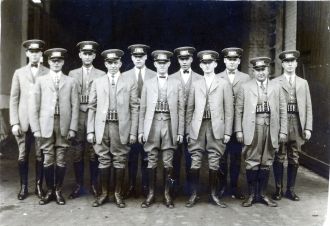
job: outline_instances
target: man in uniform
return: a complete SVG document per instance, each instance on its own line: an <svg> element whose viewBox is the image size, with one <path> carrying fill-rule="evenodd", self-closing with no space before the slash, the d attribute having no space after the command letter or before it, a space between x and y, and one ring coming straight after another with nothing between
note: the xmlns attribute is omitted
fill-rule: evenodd
<svg viewBox="0 0 330 226"><path fill-rule="evenodd" d="M249 197L241 204L245 207L250 207L254 202L259 201L271 207L277 207L276 203L267 197L265 193L267 188L270 168L273 162L275 152L279 142L283 142L286 138L287 130L287 118L285 98L283 92L275 82L269 80L269 66L271 59L267 57L260 57L249 60L253 67L253 74L255 79L250 80L242 85L236 98L235 111L235 129L237 141L245 144L243 152L245 158L247 179L249 192Z"/></svg>
<svg viewBox="0 0 330 226"><path fill-rule="evenodd" d="M74 138L78 129L79 103L77 85L74 79L63 74L61 71L64 64L64 56L67 51L61 48L53 48L44 52L47 57L50 68L50 73L37 79L31 99L31 107L29 110L29 116L31 120L31 128L36 138L40 139L41 147L44 153L44 172L48 191L46 195L40 200L39 204L42 205L46 204L53 200L55 195L57 204L64 205L65 201L62 195L62 189L66 166L66 153L70 145L69 141Z"/></svg>
<svg viewBox="0 0 330 226"><path fill-rule="evenodd" d="M128 198L132 196L138 197L136 190L136 179L138 170L138 166L139 154L141 157L141 162L142 188L143 195L146 197L148 191L149 177L148 179L147 167L148 163L147 154L144 150L143 145L137 142L137 143L131 145L131 149L129 153L128 162L128 167L129 187L126 196ZM135 44L128 47L131 52L131 58L134 64L134 68L123 73L123 75L128 76L136 82L138 86L138 97L140 101L142 89L144 81L145 81L156 76L156 73L150 69L146 67L145 63L147 59L147 52L150 47L146 45L142 44Z"/></svg>
<svg viewBox="0 0 330 226"><path fill-rule="evenodd" d="M121 58L124 54L122 50L116 49L110 49L102 52L105 61L105 65L108 71L107 74L94 80L91 89L88 107L88 114L87 139L89 143L94 143L94 148L99 160L99 171L101 186L101 194L94 200L93 207L97 207L105 203L108 199L110 172L110 167L112 163L115 170L115 193L114 195L116 204L120 209L126 206L122 196L122 190L125 172L125 167L129 148L128 143L132 144L136 142L138 122L138 97L137 83L131 79L128 75L121 75L119 70L122 64Z"/></svg>
<svg viewBox="0 0 330 226"><path fill-rule="evenodd" d="M12 132L17 142L19 151L18 158L18 163L20 179L20 190L17 197L20 201L26 198L28 194L28 175L29 155L34 138L30 128L30 124L27 112L29 111L29 106L28 102L32 88L37 78L46 74L50 71L40 63L42 56L42 51L45 45L44 41L35 39L24 41L22 46L26 48L26 55L30 61L27 65L16 70L13 76L10 97L10 124L12 127ZM38 144L38 140L35 141L36 161L35 165L36 167L36 182L35 193L40 199L43 195L42 185L43 179L43 172L42 168L43 160L43 155Z"/></svg>
<svg viewBox="0 0 330 226"><path fill-rule="evenodd" d="M279 57L282 61L282 66L284 70L284 74L273 80L280 84L284 92L287 103L288 123L288 139L286 143L280 144L279 150L276 154L273 166L276 190L273 195L273 199L280 200L283 194L283 173L284 169L283 165L286 155L288 159L287 176L287 189L285 195L288 198L294 201L298 201L301 199L295 194L294 189L299 163L299 154L301 150L301 146L310 139L311 135L313 121L311 100L309 88L307 81L297 76L295 71L297 67L297 60L300 55L299 51L293 50L290 50L280 53Z"/></svg>
<svg viewBox="0 0 330 226"><path fill-rule="evenodd" d="M164 167L164 180L165 184L164 199L165 204L169 209L174 207L171 191L173 182L173 154L177 147L177 143L182 143L184 130L184 103L182 86L180 81L168 75L168 69L170 65L170 58L173 54L171 52L163 50L157 50L151 53L154 58L154 64L157 70L157 77L145 81L142 91L141 97L139 117L139 143L145 143L144 148L148 155L148 170L150 182L148 196L141 206L143 208L147 208L154 202L155 196L156 171L158 159L158 154L161 150L162 154Z"/></svg>
<svg viewBox="0 0 330 226"><path fill-rule="evenodd" d="M242 144L238 143L235 135L231 135L231 140L227 143L225 152L220 162L219 175L221 177L220 192L219 196L221 197L225 193L227 182L228 156L230 156L229 168L230 180L230 193L233 198L240 199L244 199L244 195L239 191L238 186L239 173L240 173L241 160ZM233 47L230 48L226 48L222 50L224 57L224 61L226 68L224 71L218 74L221 78L226 79L231 85L234 97L234 104L235 102L235 98L241 85L250 79L249 75L237 70L241 62L241 58L243 51L241 48Z"/></svg>
<svg viewBox="0 0 330 226"><path fill-rule="evenodd" d="M189 95L186 116L186 132L188 137L188 149L192 157L192 162L190 172L192 184L192 193L185 207L190 207L194 206L198 199L197 190L197 186L199 182L199 172L201 168L203 153L208 152L209 174L210 198L212 203L223 208L228 207L221 201L217 195L217 185L220 160L225 151L225 144L229 142L232 131L232 127L234 114L233 105L233 96L230 84L226 80L215 75L214 71L217 65L216 61L220 55L215 51L209 50L198 52L197 56L200 61L200 66L204 73L204 79L197 80L192 85Z"/></svg>
<svg viewBox="0 0 330 226"><path fill-rule="evenodd" d="M193 55L196 50L192 47L186 46L188 47L180 47L175 49L174 52L177 56L180 66L180 70L170 76L177 78L181 82L183 89L184 96L185 112L187 108L187 102L190 89L192 83L202 77L191 69L191 65L193 61ZM180 180L181 162L182 154L184 154L185 161L185 165L186 185L184 188L185 192L190 193L190 185L189 172L191 165L191 157L188 151L188 144L185 136L183 142L183 143L178 145L177 149L174 153L173 163L174 175L174 190L177 194L180 184Z"/></svg>
<svg viewBox="0 0 330 226"><path fill-rule="evenodd" d="M92 145L86 142L87 112L87 107L89 96L90 88L93 80L106 74L93 66L93 62L96 56L96 51L99 44L93 41L83 41L76 44L79 49L79 56L82 62L82 67L76 69L69 72L69 76L70 76L76 79L80 100L78 130L76 138L76 142L73 149L74 153L74 159L73 159L75 179L76 179L76 184L69 198L73 199L79 197L83 193L84 163L84 155L86 148L89 156L90 182L92 194L96 197L97 193L97 174L98 164L96 155Z"/></svg>

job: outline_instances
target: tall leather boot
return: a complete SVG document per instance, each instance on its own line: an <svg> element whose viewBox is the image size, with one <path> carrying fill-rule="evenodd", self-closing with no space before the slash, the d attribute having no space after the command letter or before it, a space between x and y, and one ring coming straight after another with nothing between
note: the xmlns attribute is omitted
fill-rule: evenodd
<svg viewBox="0 0 330 226"><path fill-rule="evenodd" d="M164 183L165 187L164 192L164 202L166 206L166 207L170 208L174 208L173 198L172 197L174 181L172 178L173 178L173 168L164 168L165 175L164 176Z"/></svg>
<svg viewBox="0 0 330 226"><path fill-rule="evenodd" d="M110 171L110 167L106 167L108 168L99 168L100 181L101 189L100 195L96 198L92 205L93 207L97 207L103 204L108 201L109 195L108 197L109 189Z"/></svg>
<svg viewBox="0 0 330 226"><path fill-rule="evenodd" d="M17 196L18 200L24 200L28 195L28 165L27 161L18 161L19 174L20 178L20 190Z"/></svg>
<svg viewBox="0 0 330 226"><path fill-rule="evenodd" d="M252 206L255 201L256 195L255 190L256 192L256 187L255 189L257 176L257 171L253 170L246 170L246 174L248 186L248 193L249 195L246 200L242 202L242 206L244 207L248 207Z"/></svg>
<svg viewBox="0 0 330 226"><path fill-rule="evenodd" d="M147 154L142 154L141 157L142 158L144 158L141 161L141 169L142 187L142 191L143 197L145 197L146 198L149 192L149 180L148 165ZM139 195L135 196L138 197L138 196ZM146 155L146 157L144 156Z"/></svg>
<svg viewBox="0 0 330 226"><path fill-rule="evenodd" d="M122 208L126 207L126 205L122 196L122 192L123 184L125 173L125 169L123 168L115 168L115 176L116 180L115 191L115 201L116 205L120 208Z"/></svg>
<svg viewBox="0 0 330 226"><path fill-rule="evenodd" d="M35 188L35 193L39 198L40 200L44 195L44 193L42 188L43 180L43 161L39 161L37 159L35 163L36 171Z"/></svg>
<svg viewBox="0 0 330 226"><path fill-rule="evenodd" d="M238 188L238 181L240 172L241 162L241 154L240 152L236 153L236 152L230 154L230 177L231 193L231 197L234 198L242 200L245 198Z"/></svg>
<svg viewBox="0 0 330 226"><path fill-rule="evenodd" d="M228 174L227 165L227 156L226 152L220 160L219 169L219 188L218 197L221 198L226 195L225 194L227 185L227 172Z"/></svg>
<svg viewBox="0 0 330 226"><path fill-rule="evenodd" d="M74 199L80 196L83 192L83 179L84 163L82 159L81 161L75 162L73 163L74 167L74 171L76 182L76 184L74 188L69 196L69 199Z"/></svg>
<svg viewBox="0 0 330 226"><path fill-rule="evenodd" d="M40 205L44 205L48 203L53 200L54 200L55 196L54 178L54 165L49 165L51 166L44 167L44 172L47 189L47 191L45 195L39 202Z"/></svg>
<svg viewBox="0 0 330 226"><path fill-rule="evenodd" d="M128 180L129 186L127 192L126 190L125 198L135 197L136 199L138 196L136 190L136 181L137 171L137 167L134 166L137 164L137 163L129 161L128 166ZM134 151L136 151L135 149Z"/></svg>
<svg viewBox="0 0 330 226"><path fill-rule="evenodd" d="M62 190L63 184L66 168L67 167L64 167L56 166L55 173L56 173L55 180L56 184L55 185L55 193L56 203L60 205L64 205L65 204L65 200L62 194Z"/></svg>
<svg viewBox="0 0 330 226"><path fill-rule="evenodd" d="M298 201L301 199L295 194L294 190L297 173L298 169L298 165L294 164L288 164L287 179L287 186L286 197L294 201Z"/></svg>
<svg viewBox="0 0 330 226"><path fill-rule="evenodd" d="M273 192L272 198L275 200L281 200L281 199L283 195L283 174L284 168L283 163L282 163L278 161L274 161L273 165L273 169L275 182L275 186L276 190L274 194Z"/></svg>
<svg viewBox="0 0 330 226"><path fill-rule="evenodd" d="M92 196L97 197L98 193L98 182L97 184L98 178L98 160L93 160L95 161L89 161L90 173L90 192L94 195Z"/></svg>
<svg viewBox="0 0 330 226"><path fill-rule="evenodd" d="M151 206L155 201L155 197L156 179L156 168L148 168L149 186L149 191L147 197L143 202L141 205L142 208L147 208Z"/></svg>
<svg viewBox="0 0 330 226"><path fill-rule="evenodd" d="M200 169L190 169L189 176L190 174L191 190L191 195L185 206L189 208L194 206L198 200L199 199L198 194L197 188L199 183L199 175Z"/></svg>
<svg viewBox="0 0 330 226"><path fill-rule="evenodd" d="M260 169L259 171L258 186L259 190L258 188L259 193L258 196L261 202L271 207L277 207L277 203L275 202L266 195L266 190L268 185L269 175L270 171L267 169Z"/></svg>
<svg viewBox="0 0 330 226"><path fill-rule="evenodd" d="M210 195L210 199L211 203L215 204L216 205L222 207L220 208L225 208L228 206L225 203L221 202L217 194L217 184L219 176L218 175L218 170L211 170L210 168L209 173L209 177Z"/></svg>

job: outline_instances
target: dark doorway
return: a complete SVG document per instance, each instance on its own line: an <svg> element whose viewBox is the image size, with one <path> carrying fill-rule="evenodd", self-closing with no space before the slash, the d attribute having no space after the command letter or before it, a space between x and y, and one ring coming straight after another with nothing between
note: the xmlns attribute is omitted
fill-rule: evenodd
<svg viewBox="0 0 330 226"><path fill-rule="evenodd" d="M51 0L49 6L49 12L46 16L49 23L44 23L43 37L47 42L47 47L63 47L68 49L69 55L64 71L80 66L80 61L77 55L76 43L83 40L94 40L100 43L100 51L110 48L119 48L127 52L127 46L136 43L143 43L151 46L151 50L164 49L173 51L176 47L188 45L194 46L198 50L212 49L220 52L224 47L235 46L242 47L243 43L249 32L249 21L244 19L249 3L241 2L189 1L104 1L73 0L69 1L63 0ZM133 66L128 53L123 58L123 72ZM170 72L177 70L179 65L173 59ZM105 69L100 56L96 60L96 66ZM193 65L193 69L201 72L196 61ZM217 71L224 69L223 63L220 61ZM154 68L149 60L149 67Z"/></svg>

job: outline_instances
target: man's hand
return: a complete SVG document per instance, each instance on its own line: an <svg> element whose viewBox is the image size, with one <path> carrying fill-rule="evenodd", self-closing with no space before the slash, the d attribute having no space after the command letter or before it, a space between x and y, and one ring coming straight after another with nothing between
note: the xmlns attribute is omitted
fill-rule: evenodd
<svg viewBox="0 0 330 226"><path fill-rule="evenodd" d="M19 125L14 125L12 128L12 132L14 136L21 136L22 134L22 133L21 129Z"/></svg>
<svg viewBox="0 0 330 226"><path fill-rule="evenodd" d="M178 144L182 144L183 142L183 136L182 135L178 135L177 138L177 142Z"/></svg>
<svg viewBox="0 0 330 226"><path fill-rule="evenodd" d="M279 136L279 143L285 143L287 140L287 135L282 133L280 133Z"/></svg>
<svg viewBox="0 0 330 226"><path fill-rule="evenodd" d="M91 144L97 143L96 142L94 133L88 133L87 136L87 141Z"/></svg>
<svg viewBox="0 0 330 226"><path fill-rule="evenodd" d="M146 141L143 134L139 134L138 137L138 141L140 144L144 144Z"/></svg>
<svg viewBox="0 0 330 226"><path fill-rule="evenodd" d="M35 133L34 131L34 137L39 138L41 137L41 132L40 131L36 131Z"/></svg>
<svg viewBox="0 0 330 226"><path fill-rule="evenodd" d="M311 131L309 130L304 130L304 133L303 133L305 140L307 140L308 141L311 137Z"/></svg>
<svg viewBox="0 0 330 226"><path fill-rule="evenodd" d="M237 140L239 143L243 143L243 133L241 132L237 132L236 135Z"/></svg>
<svg viewBox="0 0 330 226"><path fill-rule="evenodd" d="M129 143L132 144L136 143L137 137L136 136L131 134L129 139Z"/></svg>
<svg viewBox="0 0 330 226"><path fill-rule="evenodd" d="M67 140L70 140L68 141L72 140L75 136L76 135L75 131L71 130L70 129L67 136Z"/></svg>
<svg viewBox="0 0 330 226"><path fill-rule="evenodd" d="M223 143L226 144L230 141L230 136L225 134L224 137Z"/></svg>

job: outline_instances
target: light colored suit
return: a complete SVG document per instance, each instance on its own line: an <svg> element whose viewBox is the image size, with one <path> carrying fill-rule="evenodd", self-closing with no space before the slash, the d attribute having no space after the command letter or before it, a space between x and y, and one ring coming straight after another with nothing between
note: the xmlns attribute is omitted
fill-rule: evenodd
<svg viewBox="0 0 330 226"><path fill-rule="evenodd" d="M229 83L225 80L217 76L215 76L210 88L209 93L209 100L211 115L211 120L212 128L214 135L215 139L223 139L224 135L225 134L230 136L232 133L232 128L234 115L232 90ZM189 96L187 109L186 114L186 130L189 134L192 139L196 140L198 136L202 122L207 98L207 89L205 79L199 79L193 83L190 92Z"/></svg>
<svg viewBox="0 0 330 226"><path fill-rule="evenodd" d="M167 100L170 112L172 133L172 140L173 144L176 144L177 136L180 135L184 135L184 107L183 90L180 81L173 77L169 76L167 82ZM155 110L158 98L158 79L159 78L155 77L144 82L141 97L140 109L139 116L139 134L144 134L145 139L148 140L149 135L152 124L154 118Z"/></svg>
<svg viewBox="0 0 330 226"><path fill-rule="evenodd" d="M251 145L254 138L256 126L256 106L258 102L258 86L255 78L242 85L240 90L236 98L235 111L235 132L243 132L244 142L245 145ZM281 88L273 81L268 81L267 95L270 108L270 125L269 123L270 131L271 141L273 148L278 148L278 141L279 133L287 134L287 109L284 94Z"/></svg>
<svg viewBox="0 0 330 226"><path fill-rule="evenodd" d="M144 82L148 80L149 79L154 78L156 76L156 72L148 68L146 68L145 71ZM137 82L135 71L135 68L133 68L129 70L124 72L123 75L127 76L131 78L135 78L133 79Z"/></svg>
<svg viewBox="0 0 330 226"><path fill-rule="evenodd" d="M138 107L137 88L137 84L130 78L128 74L123 74L119 76L116 86L116 100L118 117L120 140L122 144L127 144L129 140L129 134L137 136L138 122ZM101 144L104 133L107 113L109 108L109 89L110 85L108 75L101 76L103 77L95 79L92 85L90 93L88 108L89 109L88 114L87 133L95 133L96 141L97 144Z"/></svg>
<svg viewBox="0 0 330 226"><path fill-rule="evenodd" d="M301 78L297 76L295 76L296 88L296 96L299 114L299 116L302 132L305 130L309 130L312 131L313 117L312 110L312 106L310 93L309 86L306 80ZM282 88L284 92L286 100L287 103L288 101L289 85L285 76L283 75L282 75L272 80L278 83Z"/></svg>
<svg viewBox="0 0 330 226"><path fill-rule="evenodd" d="M70 71L68 75L69 76L75 78L78 83L76 84L78 84L77 89L78 87L78 92L79 96L82 95L83 77L83 68L81 67ZM92 67L91 71L90 72L89 82L88 89L89 89L88 92L90 91L90 88L92 84L95 79L103 76L104 74L105 76L105 72L96 68ZM81 104L80 106L80 110L84 112L88 111L87 110L87 104Z"/></svg>
<svg viewBox="0 0 330 226"><path fill-rule="evenodd" d="M49 69L41 65L37 73L35 79L32 74L30 65L25 66L20 68L16 70L13 76L11 88L10 99L10 125L12 126L18 124L23 132L27 132L30 123L28 114L29 110L29 100L31 92L35 83L36 78L40 77L48 73Z"/></svg>
<svg viewBox="0 0 330 226"><path fill-rule="evenodd" d="M52 136L54 129L54 119L56 100L56 91L55 84L51 75L48 74L37 79L34 89L34 91L31 96L30 105L29 115L31 122L31 126L32 132L40 131L43 138L48 138ZM65 137L67 136L69 130L78 131L79 103L77 85L76 81L72 78L62 74L60 79L59 86L59 97L60 119L60 131L62 136Z"/></svg>

